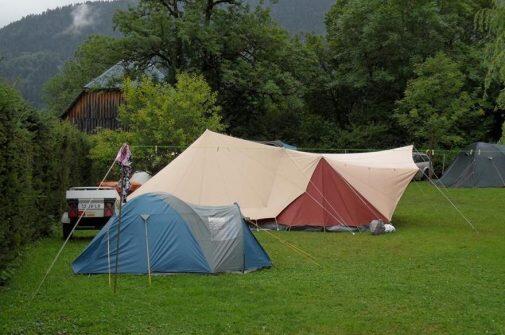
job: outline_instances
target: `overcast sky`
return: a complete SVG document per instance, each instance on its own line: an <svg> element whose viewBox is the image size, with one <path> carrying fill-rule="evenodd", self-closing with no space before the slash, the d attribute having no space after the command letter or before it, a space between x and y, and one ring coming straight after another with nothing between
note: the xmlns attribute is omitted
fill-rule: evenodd
<svg viewBox="0 0 505 335"><path fill-rule="evenodd" d="M0 0L0 28L14 21L18 20L27 15L32 14L36 14L41 13L47 9L52 9L57 7L75 3L84 2L84 0Z"/></svg>

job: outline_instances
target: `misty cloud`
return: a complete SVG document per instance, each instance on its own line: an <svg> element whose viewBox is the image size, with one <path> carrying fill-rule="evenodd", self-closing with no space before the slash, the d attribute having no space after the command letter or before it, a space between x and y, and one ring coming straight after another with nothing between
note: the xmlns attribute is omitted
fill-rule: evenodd
<svg viewBox="0 0 505 335"><path fill-rule="evenodd" d="M71 25L65 30L65 33L75 34L79 34L82 30L84 28L94 25L96 18L96 16L91 7L87 4L80 4L71 12L73 21Z"/></svg>

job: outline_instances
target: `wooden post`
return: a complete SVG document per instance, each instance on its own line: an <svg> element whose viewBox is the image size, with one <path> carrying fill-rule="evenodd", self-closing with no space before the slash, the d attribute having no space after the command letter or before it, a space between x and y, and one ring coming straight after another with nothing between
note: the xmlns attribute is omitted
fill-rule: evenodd
<svg viewBox="0 0 505 335"><path fill-rule="evenodd" d="M433 149L429 149L428 152L428 156L432 165L434 165L433 161L434 151ZM433 168L430 168L428 172L429 176L429 180L432 180L433 176Z"/></svg>

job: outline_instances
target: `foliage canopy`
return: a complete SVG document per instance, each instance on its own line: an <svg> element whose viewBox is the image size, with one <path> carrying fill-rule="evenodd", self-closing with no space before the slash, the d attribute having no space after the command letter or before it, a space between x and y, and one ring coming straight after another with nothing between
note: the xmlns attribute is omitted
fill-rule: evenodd
<svg viewBox="0 0 505 335"><path fill-rule="evenodd" d="M417 66L415 71L416 77L408 82L404 98L400 100L395 115L400 125L406 128L413 141L423 147L434 149L443 146L458 146L464 143L465 130L460 128L464 123L464 119L481 116L483 112L476 103L463 88L465 78L458 65L443 53L439 53L432 57L428 58L425 62Z"/></svg>
<svg viewBox="0 0 505 335"><path fill-rule="evenodd" d="M63 123L52 117L33 110L21 97L19 93L6 84L0 83L0 154L0 188L2 192L0 199L0 207L4 220L0 227L0 286L10 276L5 267L20 251L22 245L39 237L48 235L53 232L54 223L60 216L65 206L64 193L69 186L89 182L89 166L87 156L89 145L87 137L67 123Z"/></svg>
<svg viewBox="0 0 505 335"><path fill-rule="evenodd" d="M124 93L125 101L120 110L120 120L124 130L115 131L111 130L104 130L93 136L95 144L91 151L91 157L96 163L99 170L105 170L123 142L127 142L132 145L136 169L142 169L152 172L156 172L166 165L174 155L197 139L207 129L218 131L223 131L224 127L221 121L220 108L216 105L217 94L213 92L202 76L182 73L176 76L176 84L172 85L156 83L145 77L139 82L126 80L124 84Z"/></svg>

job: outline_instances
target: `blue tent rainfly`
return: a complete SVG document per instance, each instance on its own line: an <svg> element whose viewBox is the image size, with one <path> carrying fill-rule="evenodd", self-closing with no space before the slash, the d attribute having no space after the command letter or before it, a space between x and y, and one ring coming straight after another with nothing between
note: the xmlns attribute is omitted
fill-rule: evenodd
<svg viewBox="0 0 505 335"><path fill-rule="evenodd" d="M120 232L118 273L140 274L153 273L200 273L245 272L257 270L271 266L270 258L251 232L243 219L238 205L213 207L191 205L167 193L148 193L130 200L123 208L123 214ZM111 265L116 256L116 239L118 218L115 214L72 264L73 271L78 274L104 274L112 272Z"/></svg>

